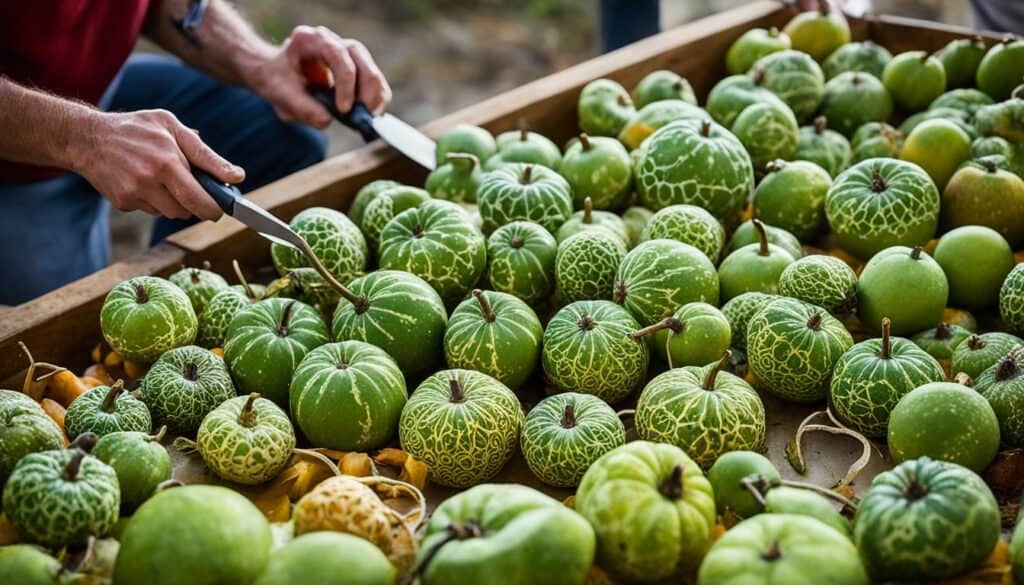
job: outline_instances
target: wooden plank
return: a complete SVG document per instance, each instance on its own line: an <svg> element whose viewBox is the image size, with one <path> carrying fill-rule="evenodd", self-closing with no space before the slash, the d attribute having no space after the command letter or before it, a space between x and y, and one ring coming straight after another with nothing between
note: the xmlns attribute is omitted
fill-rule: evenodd
<svg viewBox="0 0 1024 585"><path fill-rule="evenodd" d="M850 19L855 38L863 39L868 38L888 48L893 54L914 50L938 51L953 39L978 36L989 46L998 42L1004 38L1006 34L989 31L978 31L964 27L949 25L941 23L897 16L881 15L868 15L860 19Z"/></svg>
<svg viewBox="0 0 1024 585"><path fill-rule="evenodd" d="M144 253L125 261L115 263L104 269L10 310L0 320L0 385L7 383L27 366L23 355L17 344L18 340L26 343L38 360L48 361L76 369L87 365L89 350L102 339L98 316L103 300L111 288L123 280L138 275L167 275L185 261L185 252L168 244L159 244Z"/></svg>

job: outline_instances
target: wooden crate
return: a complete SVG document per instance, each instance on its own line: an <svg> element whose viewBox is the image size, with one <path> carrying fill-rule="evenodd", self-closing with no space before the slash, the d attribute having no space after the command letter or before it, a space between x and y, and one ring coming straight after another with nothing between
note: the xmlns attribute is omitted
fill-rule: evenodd
<svg viewBox="0 0 1024 585"><path fill-rule="evenodd" d="M775 1L763 0L675 28L538 80L427 124L422 130L435 137L454 124L462 122L479 125L495 133L515 128L519 120L561 144L576 132L576 104L580 89L591 80L605 76L632 88L645 74L658 69L672 69L688 79L702 100L713 85L725 75L724 55L733 40L752 27L782 27L795 13ZM16 343L25 340L38 358L78 369L86 365L89 349L101 339L98 315L105 294L122 279L145 274L167 275L184 263L193 266L209 260L217 271L230 275L230 262L236 258L249 272L269 263L269 244L229 217L214 223L204 223L185 230L138 257L125 261L15 308L0 317L0 381L12 388L26 365ZM425 177L424 170L381 143L377 142L328 160L250 193L249 198L287 220L306 207L321 205L345 210L357 190L370 180L386 178L419 185ZM881 16L849 19L856 40L871 39L895 53L913 49L937 50L952 39L977 34L971 30L903 18ZM826 460L810 478L824 484L841 476L847 464L859 455L859 445L843 439L822 442L818 451L810 449L810 457ZM810 410L769 402L769 450L777 464L788 469L780 457L798 421ZM528 476L520 462L513 465L510 480ZM989 44L1001 40L998 34L984 34ZM868 478L880 469L878 460L865 474Z"/></svg>

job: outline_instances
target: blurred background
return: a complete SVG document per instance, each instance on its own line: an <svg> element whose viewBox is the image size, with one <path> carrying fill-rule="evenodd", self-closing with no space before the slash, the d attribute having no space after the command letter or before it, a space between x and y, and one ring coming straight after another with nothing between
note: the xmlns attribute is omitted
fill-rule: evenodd
<svg viewBox="0 0 1024 585"><path fill-rule="evenodd" d="M280 42L297 24L319 24L331 28L343 36L358 38L370 49L395 91L391 110L413 124L423 123L587 59L601 53L599 0L388 0L373 2L362 0L237 0L235 4L264 36ZM844 8L855 14L868 10L878 13L896 14L969 26L970 20L969 0L843 0ZM142 213L123 214L115 211L111 221L114 241L113 260L121 259L145 249L150 219ZM661 28L665 29L746 3L750 0L660 0ZM331 156L352 149L361 143L357 135L338 123L329 128ZM138 50L155 50L153 46L143 43Z"/></svg>

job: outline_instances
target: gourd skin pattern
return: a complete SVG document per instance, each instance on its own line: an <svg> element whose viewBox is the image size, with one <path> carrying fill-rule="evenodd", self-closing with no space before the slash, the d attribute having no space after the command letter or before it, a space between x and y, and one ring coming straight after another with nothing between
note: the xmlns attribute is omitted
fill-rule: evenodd
<svg viewBox="0 0 1024 585"><path fill-rule="evenodd" d="M257 398L252 405L254 424L247 427L240 422L240 416L250 396L239 396L222 404L205 418L197 434L197 447L204 460L220 477L243 484L252 485L264 482L277 475L285 466L290 459L296 443L295 435L287 415L267 399Z"/></svg>

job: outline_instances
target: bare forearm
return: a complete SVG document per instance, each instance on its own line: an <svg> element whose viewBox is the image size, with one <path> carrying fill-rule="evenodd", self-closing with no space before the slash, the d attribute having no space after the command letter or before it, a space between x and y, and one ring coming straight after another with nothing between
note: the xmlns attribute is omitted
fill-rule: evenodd
<svg viewBox="0 0 1024 585"><path fill-rule="evenodd" d="M0 134L0 159L42 166L52 166L71 170L74 165L74 152L78 142L89 133L83 129L97 113L93 108L85 104L24 87L0 75L0 128L5 129Z"/></svg>

